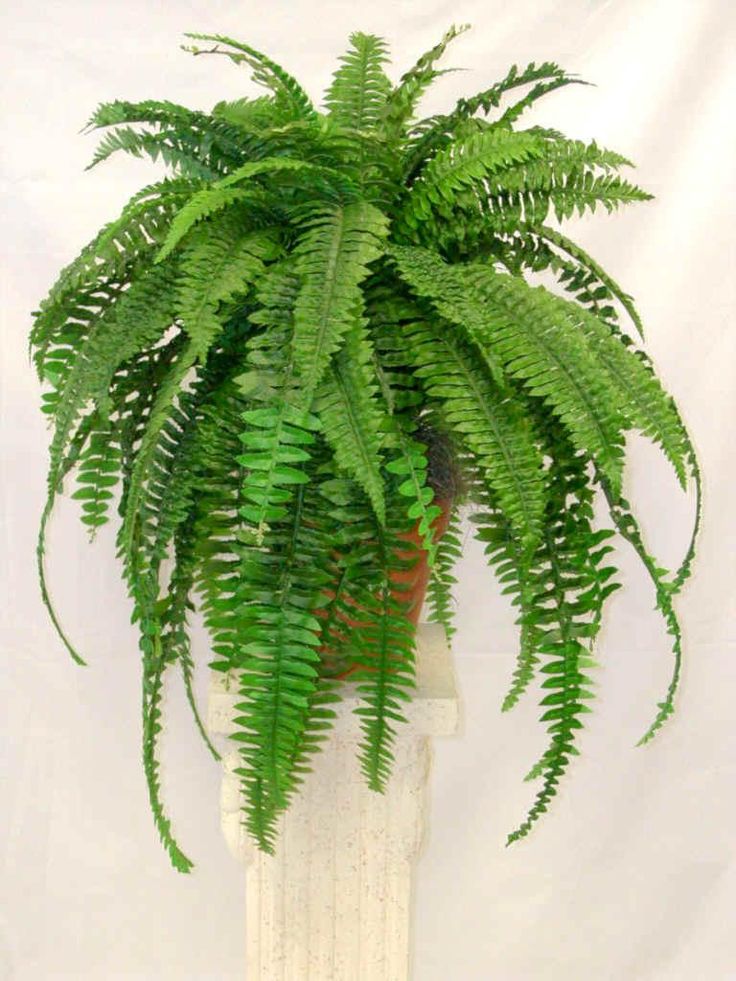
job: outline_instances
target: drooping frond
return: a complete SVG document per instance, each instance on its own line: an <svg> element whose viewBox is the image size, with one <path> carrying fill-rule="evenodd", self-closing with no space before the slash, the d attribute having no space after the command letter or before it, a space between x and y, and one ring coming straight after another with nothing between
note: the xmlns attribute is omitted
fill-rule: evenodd
<svg viewBox="0 0 736 981"><path fill-rule="evenodd" d="M87 325L97 319L116 299L117 289L130 282L143 268L143 264L163 235L177 210L192 191L192 183L186 179L163 181L145 188L126 205L118 219L108 223L69 265L64 268L34 315L31 343L36 349L34 356L40 377L48 377L50 366L46 362L55 355L49 349L51 345L69 349L69 356L76 354L74 348L88 332ZM71 330L75 344L65 343L64 330Z"/></svg>
<svg viewBox="0 0 736 981"><path fill-rule="evenodd" d="M382 432L386 427L386 412L379 399L370 369L371 351L362 320L357 318L352 327L348 329L344 345L327 371L317 392L316 410L321 422L325 438L334 452L337 465L360 485L370 500L379 523L385 524L385 499L381 452Z"/></svg>
<svg viewBox="0 0 736 981"><path fill-rule="evenodd" d="M501 509L493 506L493 502L486 490L484 508L471 516L477 527L476 537L482 542L489 566L493 569L504 594L510 596L512 605L518 609L519 615L516 622L520 627L520 641L513 678L502 704L503 711L511 709L518 701L533 679L540 658L534 643L534 611L535 586L532 573L534 557L525 549L515 530Z"/></svg>
<svg viewBox="0 0 736 981"><path fill-rule="evenodd" d="M541 522L544 504L541 471L542 458L536 446L532 429L507 392L497 387L473 358L472 350L445 327L420 321L401 326L402 341L409 346L416 372L429 396L443 400L443 417L475 458L479 467L501 500L505 511L528 547L532 547L541 534Z"/></svg>
<svg viewBox="0 0 736 981"><path fill-rule="evenodd" d="M252 600L240 612L242 644L237 651L241 701L236 707L239 713L235 720L239 728L233 737L238 741L243 765L238 769L246 792L247 828L265 851L273 851L275 818L287 805L303 776L303 768L294 766L310 717L310 699L318 693L320 624L313 611L319 595L329 582L323 570L328 543L303 482L295 486L288 511L281 520L272 523L263 544L243 547L239 576Z"/></svg>
<svg viewBox="0 0 736 981"><path fill-rule="evenodd" d="M150 662L143 672L143 761L149 792L149 800L155 823L161 841L169 855L173 867L179 872L188 873L194 865L181 849L172 833L170 820L165 814L160 794L159 761L156 755L156 738L161 729L161 705L163 680L166 664L162 648L157 620L142 613L139 617L141 630L141 646L144 653L144 661Z"/></svg>
<svg viewBox="0 0 736 981"><path fill-rule="evenodd" d="M401 478L397 487L397 493L408 500L407 516L416 522L416 531L426 555L430 572L434 572L440 548L445 561L449 556L451 534L446 530L441 537L441 543L437 542L436 525L443 511L436 501L437 494L430 484L428 448L412 435L399 432L397 442L397 453L385 467L388 472ZM437 581L439 590L446 583L448 572L440 572ZM443 605L436 592L435 610ZM451 507L451 502L445 501L447 508Z"/></svg>
<svg viewBox="0 0 736 981"><path fill-rule="evenodd" d="M446 530L438 543L434 565L428 586L427 597L430 622L442 624L448 644L456 631L454 624L455 602L453 589L457 584L457 580L453 573L454 568L462 553L461 533L458 509L452 511Z"/></svg>
<svg viewBox="0 0 736 981"><path fill-rule="evenodd" d="M657 704L657 714L637 745L647 744L654 737L674 711L674 701L678 690L682 665L682 631L673 601L683 581L679 576L673 581L668 580L668 570L662 568L646 547L638 522L631 511L629 503L623 497L615 495L603 480L603 486L612 519L618 532L635 550L655 588L656 606L662 616L668 633L671 637L672 650L674 661L671 678L664 699ZM696 531L699 520L699 511L696 520ZM688 565L689 554L683 567ZM689 573L689 568L685 574L685 579Z"/></svg>
<svg viewBox="0 0 736 981"><path fill-rule="evenodd" d="M388 513L386 527L381 527L371 513L357 504L342 510L346 524L347 556L352 570L349 584L350 650L354 666L351 676L362 699L355 711L359 717L363 735L359 752L360 764L369 786L376 791L383 791L390 772L398 724L405 720L402 710L415 684L415 627L407 615L402 578L419 560L419 550L401 536L410 526L400 506Z"/></svg>
<svg viewBox="0 0 736 981"><path fill-rule="evenodd" d="M544 400L564 423L578 446L595 457L615 488L620 488L622 460L622 431L621 400L596 361L583 336L559 315L556 300L548 291L529 287L522 279L499 274L487 266L449 266L438 257L418 249L393 251L402 275L419 293L441 304L443 314L463 326L463 313L446 301L442 284L447 277L452 285L466 290L466 303L476 305L478 322L483 316L487 325L484 340L509 376L520 380L531 394Z"/></svg>
<svg viewBox="0 0 736 981"><path fill-rule="evenodd" d="M293 333L293 313L297 295L298 281L292 266L287 264L274 268L263 282L257 297L262 306L252 316L253 321L270 329L253 337L248 346L248 371L238 379L241 391L256 400L256 406L241 414L244 425L240 434L242 453L236 460L246 470L241 489L243 501L239 514L247 519L254 533L256 542L262 542L269 525L285 519L296 487L308 480L304 468L310 457L310 447L315 441L314 433L320 426L319 419L305 408L298 382Z"/></svg>
<svg viewBox="0 0 736 981"><path fill-rule="evenodd" d="M111 426L108 420L93 428L89 436L85 435L85 445L76 461L78 489L72 494L73 498L81 501L83 513L81 519L89 528L91 537L108 519L108 509L113 497L113 489L118 482L120 467L119 450L113 439Z"/></svg>
<svg viewBox="0 0 736 981"><path fill-rule="evenodd" d="M592 679L587 672L596 665L590 648L600 628L603 602L619 584L611 580L616 570L602 564L611 547L604 544L613 532L593 529L593 491L590 485L586 458L558 437L553 440L557 453L548 470L548 507L544 535L527 574L533 594L529 609L523 612L522 622L527 628L525 662L520 664L510 696L514 701L528 681L526 674L542 660L539 672L544 676L541 721L547 723L550 745L530 775L542 779L542 785L527 817L508 839L508 844L525 836L556 794L559 782L576 750L575 737L583 727L580 716L591 711L587 703L593 698Z"/></svg>
<svg viewBox="0 0 736 981"><path fill-rule="evenodd" d="M361 202L356 202L320 212L308 222L294 250L298 258L297 270L303 280L294 311L294 343L305 399L312 396L325 373L332 357L339 348L359 309L361 298L360 285L368 273L368 264L380 255L389 228L385 217L375 206Z"/></svg>
<svg viewBox="0 0 736 981"><path fill-rule="evenodd" d="M557 247L572 258L583 270L592 276L592 281L596 289L603 288L611 296L618 300L629 316L641 339L644 339L643 324L631 296L625 292L613 279L587 252L558 230L546 226L542 226L533 230L542 239ZM578 290L578 301L584 303L591 298L589 293L581 296ZM589 289L591 284L589 280L585 285Z"/></svg>
<svg viewBox="0 0 736 981"><path fill-rule="evenodd" d="M182 392L185 379L196 360L196 346L190 341L173 362L154 397L148 416L143 425L139 444L136 450L134 462L127 480L119 539L120 550L131 588L135 588L141 560L147 565L150 556L143 554L140 545L141 538L146 534L151 519L150 508L147 498L147 486L152 476L151 470L161 439L165 437L167 424L175 413L177 402Z"/></svg>

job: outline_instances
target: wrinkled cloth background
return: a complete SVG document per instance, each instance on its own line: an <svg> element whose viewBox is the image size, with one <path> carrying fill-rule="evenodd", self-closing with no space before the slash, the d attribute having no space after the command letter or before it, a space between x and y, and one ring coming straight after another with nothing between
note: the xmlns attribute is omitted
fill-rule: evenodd
<svg viewBox="0 0 736 981"><path fill-rule="evenodd" d="M414 970L416 981L725 981L736 977L733 817L736 798L733 717L736 643L736 529L733 513L736 329L734 325L734 12L731 0L486 0L350 3L332 0L261 3L198 0L46 3L27 0L2 14L2 341L1 629L2 752L0 977L18 979L233 979L242 977L244 958L244 873L227 852L219 827L219 772L196 735L177 679L165 699L169 722L163 745L166 797L179 839L198 865L188 879L172 871L154 832L139 758L139 656L120 579L110 525L89 548L72 502L61 502L50 533L49 577L59 611L91 666L75 669L53 633L39 600L34 564L35 531L43 497L47 434L39 408L39 388L26 354L29 315L58 272L136 190L163 173L149 162L120 157L84 174L97 139L77 133L100 100L157 98L208 109L218 100L259 92L227 59L193 58L179 49L184 30L220 32L246 40L289 68L318 99L353 29L379 33L391 43L395 79L455 21L475 27L453 45L443 64L465 68L440 80L422 106L429 114L503 76L510 64L552 59L598 86L573 86L547 97L525 118L616 149L637 162L637 180L657 197L608 217L604 211L566 226L637 299L648 334L647 347L691 429L705 475L706 517L695 574L678 605L686 630L686 664L677 715L651 746L633 749L668 681L672 658L648 582L625 546L617 555L627 586L611 599L600 649L599 697L560 795L529 839L506 850L504 837L523 818L534 792L521 778L545 745L533 696L508 716L498 710L513 665L516 637L512 615L471 540L459 570L455 660L463 702L462 733L436 744L428 836L417 875ZM665 562L678 562L686 543L693 506L650 445L632 440L626 490L642 517L650 544ZM198 640L201 696L205 697L207 646Z"/></svg>

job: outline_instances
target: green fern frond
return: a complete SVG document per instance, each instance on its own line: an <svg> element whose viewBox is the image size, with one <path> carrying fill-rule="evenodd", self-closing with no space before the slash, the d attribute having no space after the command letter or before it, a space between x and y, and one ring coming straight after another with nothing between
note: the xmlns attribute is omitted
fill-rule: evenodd
<svg viewBox="0 0 736 981"><path fill-rule="evenodd" d="M332 82L325 96L325 101L332 119L341 126L355 130L373 129L377 126L384 108L391 84L383 69L388 57L386 44L382 39L372 35L357 32L350 35L350 50L340 58L341 66L334 74Z"/></svg>
<svg viewBox="0 0 736 981"><path fill-rule="evenodd" d="M35 357L41 377L49 345L58 333L69 325L84 322L86 310L91 321L97 318L105 304L105 292L110 292L111 284L121 285L130 281L160 239L181 203L191 195L193 185L188 179L163 181L145 188L126 205L118 219L108 223L69 265L64 268L34 315L35 319L31 335L31 344L39 349ZM113 288L108 304L116 296Z"/></svg>
<svg viewBox="0 0 736 981"><path fill-rule="evenodd" d="M172 222L165 240L156 256L156 262L161 262L170 255L186 235L196 224L239 201L244 201L254 197L254 192L241 188L228 188L213 187L201 190L192 195L189 200L177 213Z"/></svg>
<svg viewBox="0 0 736 981"><path fill-rule="evenodd" d="M295 248L298 259L297 269L303 284L296 301L294 316L294 348L301 376L305 401L311 397L325 373L332 357L340 347L346 333L354 321L356 309L361 299L360 285L368 273L368 265L380 255L389 226L384 215L372 205L364 202L356 202L319 213L309 221Z"/></svg>
<svg viewBox="0 0 736 981"><path fill-rule="evenodd" d="M532 572L533 558L524 548L512 525L498 507L494 507L486 491L484 509L470 516L477 528L476 536L484 545L484 550L489 566L494 569L497 580L502 587L502 593L511 597L512 605L519 609L520 641L512 682L503 700L502 711L507 711L515 706L533 679L539 662L539 655L535 647L534 616L535 587Z"/></svg>
<svg viewBox="0 0 736 981"><path fill-rule="evenodd" d="M400 141L404 134L407 126L413 117L420 98L433 81L442 73L434 67L452 41L470 28L468 24L457 26L453 25L449 28L438 43L422 55L410 69L402 75L399 83L389 94L383 115L383 128L388 143L392 144Z"/></svg>
<svg viewBox="0 0 736 981"><path fill-rule="evenodd" d="M539 65L532 62L521 71L513 64L505 77L500 81L469 98L460 98L451 113L432 117L422 121L413 129L414 142L408 156L407 179L411 181L421 164L454 139L467 121L473 119L480 110L486 115L501 104L503 96L514 89L536 83L522 102L511 108L517 117L524 108L547 92L569 84L589 84L569 74L552 62L545 62Z"/></svg>
<svg viewBox="0 0 736 981"><path fill-rule="evenodd" d="M220 167L212 167L203 156L202 150L196 146L190 146L178 136L176 131L149 132L121 126L105 135L98 145L92 159L85 169L90 170L120 150L137 158L148 157L155 163L160 159L184 177L192 179L213 180L223 171Z"/></svg>
<svg viewBox="0 0 736 981"><path fill-rule="evenodd" d="M637 354L618 340L596 317L580 307L558 298L557 305L565 304L569 323L577 325L588 341L590 348L618 393L622 410L630 425L660 445L663 452L672 465L683 488L687 486L690 443L671 397L667 395L656 377Z"/></svg>
<svg viewBox="0 0 736 981"><path fill-rule="evenodd" d="M382 433L386 428L386 413L378 398L369 367L371 352L363 321L357 320L347 333L345 343L325 375L317 391L315 406L325 438L334 452L337 465L361 486L370 500L379 523L385 525L385 498L381 451Z"/></svg>
<svg viewBox="0 0 736 981"><path fill-rule="evenodd" d="M78 488L71 497L81 501L83 514L81 520L90 528L90 537L94 537L96 530L108 520L107 512L110 502L113 498L112 488L118 483L120 467L119 451L112 437L111 427L109 423L104 423L96 427L86 439L86 445L76 460Z"/></svg>
<svg viewBox="0 0 736 981"><path fill-rule="evenodd" d="M408 234L428 221L436 207L441 215L454 201L457 194L469 187L481 185L488 178L513 164L539 156L543 153L544 145L536 134L497 129L488 129L468 135L462 142L456 142L436 155L422 172L421 178L413 183L404 203L400 219Z"/></svg>
<svg viewBox="0 0 736 981"><path fill-rule="evenodd" d="M158 128L154 132L162 134L167 126L166 137L183 153L187 153L199 163L206 165L213 175L232 168L245 159L246 149L243 145L242 133L221 114L196 111L169 101L147 100L135 103L121 100L100 104L90 118L83 131L127 124L147 124Z"/></svg>
<svg viewBox="0 0 736 981"><path fill-rule="evenodd" d="M185 691L195 724L206 747L215 760L220 761L221 757L212 742L201 717L194 693L193 684L194 665L188 632L187 615L192 606L190 598L196 575L196 539L194 535L195 521L188 517L177 530L174 548L174 567L169 586L169 599L164 618L165 628L162 637L162 647L170 659L180 664Z"/></svg>
<svg viewBox="0 0 736 981"><path fill-rule="evenodd" d="M674 711L674 701L678 690L682 664L682 631L673 602L674 595L681 584L677 578L674 583L668 580L668 570L661 567L647 549L638 523L632 512L629 504L623 497L614 495L606 481L601 481L612 519L619 533L634 549L655 588L656 607L662 616L667 630L672 639L672 651L674 658L671 679L663 701L658 703L656 717L636 745L644 745L654 737Z"/></svg>
<svg viewBox="0 0 736 981"><path fill-rule="evenodd" d="M446 273L446 268L437 257L428 257L413 248L397 246L392 248L391 255L396 259L400 273L416 288L420 295L431 296L434 305L441 315L458 326L477 349L484 361L495 384L501 388L507 386L503 365L487 341L488 325L488 315L473 293L468 291L466 283L458 276ZM421 264L426 258L429 277L420 279L424 271Z"/></svg>
<svg viewBox="0 0 736 981"><path fill-rule="evenodd" d="M233 100L224 100L217 103L212 110L213 117L241 130L249 134L255 134L264 129L273 125L278 115L278 106L273 96L261 96L255 99L249 98L241 98Z"/></svg>
<svg viewBox="0 0 736 981"><path fill-rule="evenodd" d="M292 507L267 535L280 558L278 565L263 560L262 545L244 547L240 575L256 598L242 610L243 640L237 655L239 690L244 700L236 705L238 731L231 737L238 742L243 765L238 770L246 792L247 828L265 851L272 851L275 819L286 806L304 776L293 764L309 717L310 699L317 691L320 636L320 623L310 610L327 581L321 570L326 542L311 517L303 483L298 484L292 499Z"/></svg>
<svg viewBox="0 0 736 981"><path fill-rule="evenodd" d="M296 408L284 399L269 408L250 409L243 413L243 420L247 425L240 437L245 450L237 459L238 463L248 471L242 489L243 496L249 503L242 505L241 514L253 524L256 541L261 541L269 525L286 518L295 486L309 481L301 466L310 459L308 446L315 441L312 432L320 425L317 417Z"/></svg>
<svg viewBox="0 0 736 981"><path fill-rule="evenodd" d="M365 595L361 614L370 624L358 629L356 662L360 665L353 675L364 702L354 711L360 716L363 739L360 754L361 767L370 788L378 792L383 792L390 775L397 724L407 721L401 710L402 703L408 701L413 681L414 664L413 625L404 615L400 605L392 598L389 583L383 583L377 601L372 594Z"/></svg>
<svg viewBox="0 0 736 981"><path fill-rule="evenodd" d="M397 441L397 454L386 466L387 472L402 478L397 487L397 493L411 502L407 510L407 516L416 522L416 530L426 554L430 572L433 572L437 559L439 546L435 534L435 523L443 512L435 501L436 495L429 483L428 447L412 437L400 432ZM445 582L441 573L438 582ZM446 558L448 554L447 548L442 554ZM447 532L442 537L444 541L447 537Z"/></svg>
<svg viewBox="0 0 736 981"><path fill-rule="evenodd" d="M251 68L254 81L270 89L279 103L293 111L298 118L309 118L316 114L308 95L299 83L280 66L265 55L247 44L219 34L209 34L185 32L185 36L194 39L214 42L216 47L208 51L192 46L183 48L194 54L222 53L236 63L245 63ZM222 50L219 45L225 45L234 51Z"/></svg>
<svg viewBox="0 0 736 981"><path fill-rule="evenodd" d="M547 810L572 755L576 755L575 737L583 727L580 716L591 711L587 702L593 698L592 680L586 672L596 666L591 654L591 646L600 628L602 607L605 600L619 585L611 579L617 570L601 565L611 548L604 544L612 533L607 530L593 531L593 491L589 482L586 457L572 450L566 440L554 435L550 443L557 451L548 472L548 509L544 535L532 565L534 593L531 610L522 618L533 634L526 641L535 658L546 662L538 669L544 677L541 721L548 723L550 746L529 776L540 777L543 782L527 817L508 838L508 844L526 836L535 822ZM561 501L567 502L564 513L559 510Z"/></svg>
<svg viewBox="0 0 736 981"><path fill-rule="evenodd" d="M583 337L557 314L557 298L545 290L531 287L516 277L500 275L488 268L479 266L464 270L462 274L468 286L478 292L479 299L487 305L490 326L487 343L492 344L498 357L503 361L508 374L520 380L531 394L545 401L566 426L577 446L593 455L613 486L618 489L621 482L623 420L621 414L621 399L593 356Z"/></svg>
<svg viewBox="0 0 736 981"><path fill-rule="evenodd" d="M500 125L511 125L529 108L543 96L571 84L582 84L587 85L591 84L579 78L568 75L555 66L549 66L549 77L544 79L546 65L540 67L538 73L539 81L519 100L505 110L499 121ZM526 82L531 80L527 75Z"/></svg>
<svg viewBox="0 0 736 981"><path fill-rule="evenodd" d="M150 471L162 434L175 408L177 399L180 395L185 378L196 361L197 351L194 343L190 342L173 363L154 397L148 417L145 421L127 484L119 538L120 553L130 581L134 586L139 559L140 537L144 534L150 518L145 499L146 485L151 476Z"/></svg>
<svg viewBox="0 0 736 981"><path fill-rule="evenodd" d="M430 622L437 623L443 627L448 644L456 631L454 624L454 606L453 587L457 585L457 580L453 573L454 568L462 554L461 529L458 508L452 508L447 529L437 544L435 558L431 576L428 586L427 595Z"/></svg>
<svg viewBox="0 0 736 981"><path fill-rule="evenodd" d="M359 716L363 737L359 752L361 768L370 788L383 793L390 773L397 725L405 721L402 709L415 685L415 627L406 616L400 593L392 579L392 573L411 567L419 558L418 549L396 538L405 527L405 519L397 520L398 515L390 514L387 528L383 529L373 520L372 533L359 552L358 560L365 570L362 583L353 587L353 611L357 609L360 625L352 629L351 648L356 669L351 673L362 700L354 712ZM406 558L407 551L415 551L414 557Z"/></svg>
<svg viewBox="0 0 736 981"><path fill-rule="evenodd" d="M513 402L484 375L468 347L442 327L418 322L404 327L402 333L411 346L411 356L416 367L416 373L429 395L441 402L443 418L471 453L501 502L504 510L528 547L532 547L540 536L544 500L541 474L542 458L535 444L534 435L528 420Z"/></svg>
<svg viewBox="0 0 736 981"><path fill-rule="evenodd" d="M188 244L182 248L180 260L180 276L177 293L177 314L185 330L194 344L199 358L203 359L217 335L223 328L223 318L218 309L222 303L247 293L250 287L263 273L264 263L275 260L279 251L278 233L276 229L257 231L243 230L242 222L226 214L225 219L188 240Z"/></svg>
<svg viewBox="0 0 736 981"><path fill-rule="evenodd" d="M55 429L51 445L46 501L40 523L37 547L37 562L42 598L57 633L75 661L84 663L64 633L52 605L46 582L44 562L46 528L52 512L65 464L66 451L81 413L90 399L97 398L103 418L108 409L107 389L118 366L135 353L138 345L150 343L158 338L170 322L170 299L165 287L172 282L172 270L163 268L156 273L152 271L118 299L111 312L110 323L103 314L89 338L83 342L72 368L69 372L54 409ZM73 452L78 453L80 449L72 444Z"/></svg>
<svg viewBox="0 0 736 981"><path fill-rule="evenodd" d="M157 831L174 867L178 872L186 873L190 872L193 864L180 848L171 831L170 819L165 815L160 795L159 763L156 753L156 738L161 729L161 705L163 674L166 666L162 654L160 638L156 632L151 635L144 633L141 643L146 653L153 663L150 669L144 670L143 681L144 702L143 715L143 761L149 793L149 799ZM149 624L144 620L140 627L144 632ZM152 646L152 655L148 651L148 645ZM151 627L155 630L157 626L151 621Z"/></svg>
<svg viewBox="0 0 736 981"><path fill-rule="evenodd" d="M538 235L548 242L562 250L584 269L593 275L598 284L602 285L614 297L619 301L629 316L640 338L644 338L643 324L631 296L625 292L613 279L588 253L566 236L557 230L546 226L542 226L534 230Z"/></svg>
<svg viewBox="0 0 736 981"><path fill-rule="evenodd" d="M108 390L115 370L136 353L140 346L148 346L159 340L172 321L171 290L174 275L172 267L162 267L158 270L152 269L139 279L125 292L120 292L114 305L99 318L92 333L82 342L76 359L66 380L55 414L55 429L50 451L52 480L49 486L54 486L62 456L73 427L86 403L93 398L103 413L109 406Z"/></svg>
<svg viewBox="0 0 736 981"><path fill-rule="evenodd" d="M471 97L459 99L452 114L446 117L440 117L446 129L450 129L455 125L466 119L473 117L480 110L487 116L494 108L499 108L503 96L517 88L534 85L525 98L534 101L543 93L538 92L540 83L547 85L588 84L567 73L559 66L552 62L544 62L538 65L532 62L520 71L517 65L512 65L503 79Z"/></svg>

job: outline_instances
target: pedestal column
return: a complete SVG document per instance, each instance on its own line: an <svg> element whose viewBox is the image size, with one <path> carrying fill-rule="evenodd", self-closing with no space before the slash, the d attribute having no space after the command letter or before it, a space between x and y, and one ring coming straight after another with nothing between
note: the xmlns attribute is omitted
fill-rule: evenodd
<svg viewBox="0 0 736 981"><path fill-rule="evenodd" d="M458 721L458 701L450 654L440 627L420 625L417 638L417 689L405 712L407 723L398 725L393 772L384 795L369 790L358 765L359 721L353 710L360 702L353 683L346 682L332 731L290 807L281 818L275 857L262 854L246 836L242 821L240 786L234 769L240 765L237 750L225 749L221 805L223 831L233 855L246 862L247 981L406 981L409 976L411 910L413 867L422 839L432 736L455 733ZM229 679L220 673L212 673L208 724L214 735L232 733L233 705L239 699L234 685L228 690Z"/></svg>

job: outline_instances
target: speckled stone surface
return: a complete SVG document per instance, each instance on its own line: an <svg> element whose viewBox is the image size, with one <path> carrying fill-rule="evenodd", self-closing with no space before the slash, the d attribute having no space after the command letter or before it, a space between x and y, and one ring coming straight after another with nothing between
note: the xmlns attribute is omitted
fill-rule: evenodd
<svg viewBox="0 0 736 981"><path fill-rule="evenodd" d="M354 685L348 683L331 734L288 812L281 819L276 856L260 854L243 832L239 782L233 771L238 765L237 750L225 750L221 805L223 831L232 853L246 863L247 981L405 981L410 977L412 873L422 840L426 787L430 769L432 735L454 734L458 723L458 699L451 658L440 627L420 625L417 648L417 689L405 712L408 722L398 728L393 772L385 795L368 790L355 755L360 736L359 723L353 712L359 701ZM224 736L232 732L233 705L238 699L228 676L212 672L208 723L212 734Z"/></svg>

